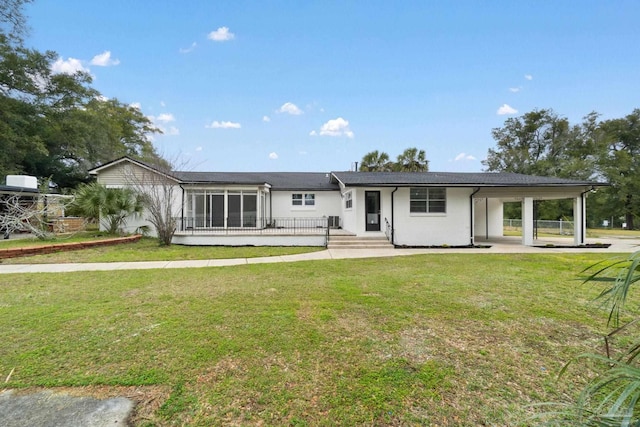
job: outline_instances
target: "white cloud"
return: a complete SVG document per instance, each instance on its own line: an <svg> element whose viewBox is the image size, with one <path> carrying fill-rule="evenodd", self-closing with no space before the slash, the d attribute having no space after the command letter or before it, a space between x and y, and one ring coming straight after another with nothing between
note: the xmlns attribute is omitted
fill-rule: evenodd
<svg viewBox="0 0 640 427"><path fill-rule="evenodd" d="M313 130L308 134L311 136L316 136L319 134L314 130Z"/></svg>
<svg viewBox="0 0 640 427"><path fill-rule="evenodd" d="M170 113L163 113L161 114L155 118L155 121L166 123L175 121L175 117Z"/></svg>
<svg viewBox="0 0 640 427"><path fill-rule="evenodd" d="M79 71L88 73L91 71L82 65L82 61L78 59L69 57L66 61L61 58L59 58L53 63L51 68L53 73L74 74Z"/></svg>
<svg viewBox="0 0 640 427"><path fill-rule="evenodd" d="M207 128L212 128L217 129L215 128L226 129L237 129L241 128L241 124L239 123L228 121L213 121L212 123L205 126Z"/></svg>
<svg viewBox="0 0 640 427"><path fill-rule="evenodd" d="M524 77L525 79L530 81L533 80L533 76L530 74L525 74Z"/></svg>
<svg viewBox="0 0 640 427"><path fill-rule="evenodd" d="M269 155L269 159L271 160L275 160L278 159L278 154L274 152L271 152Z"/></svg>
<svg viewBox="0 0 640 427"><path fill-rule="evenodd" d="M201 146L199 146L195 148L196 153L197 152L201 152L203 149L203 147Z"/></svg>
<svg viewBox="0 0 640 427"><path fill-rule="evenodd" d="M293 115L299 115L303 114L302 110L301 110L294 104L290 102L287 102L281 106L277 111L280 113L287 113Z"/></svg>
<svg viewBox="0 0 640 427"><path fill-rule="evenodd" d="M119 64L121 62L117 59L111 59L111 51L104 51L104 52L93 57L91 61L91 65L107 67L105 66L114 66Z"/></svg>
<svg viewBox="0 0 640 427"><path fill-rule="evenodd" d="M520 92L522 88L523 87L510 87L509 90L510 92L515 93Z"/></svg>
<svg viewBox="0 0 640 427"><path fill-rule="evenodd" d="M165 134L168 135L175 136L180 134L179 129L173 126L171 126L167 131L166 129Z"/></svg>
<svg viewBox="0 0 640 427"><path fill-rule="evenodd" d="M228 27L221 27L216 30L209 33L208 35L208 39L219 42L231 40L235 38L235 34L230 32Z"/></svg>
<svg viewBox="0 0 640 427"><path fill-rule="evenodd" d="M476 159L474 156L466 154L467 153L462 152L456 156L454 160L455 161L473 160L477 160Z"/></svg>
<svg viewBox="0 0 640 427"><path fill-rule="evenodd" d="M132 102L134 103L130 103L129 105L131 108L135 108L136 109L141 110L141 103L139 102Z"/></svg>
<svg viewBox="0 0 640 427"><path fill-rule="evenodd" d="M503 104L497 111L498 116L499 115L509 115L518 113L518 110L515 109L507 104Z"/></svg>
<svg viewBox="0 0 640 427"><path fill-rule="evenodd" d="M264 117L263 115L262 121L265 122L269 122L271 121L270 117L265 115Z"/></svg>
<svg viewBox="0 0 640 427"><path fill-rule="evenodd" d="M161 107L165 107L166 105L164 101L160 101L160 105Z"/></svg>
<svg viewBox="0 0 640 427"><path fill-rule="evenodd" d="M180 48L178 52L184 54L192 52L197 47L197 43L195 42L194 42L187 48Z"/></svg>
<svg viewBox="0 0 640 427"><path fill-rule="evenodd" d="M341 117L328 121L320 127L319 135L324 136L345 136L349 138L353 138L354 134L349 127L349 122ZM318 135L317 131L313 131L309 134L312 136Z"/></svg>

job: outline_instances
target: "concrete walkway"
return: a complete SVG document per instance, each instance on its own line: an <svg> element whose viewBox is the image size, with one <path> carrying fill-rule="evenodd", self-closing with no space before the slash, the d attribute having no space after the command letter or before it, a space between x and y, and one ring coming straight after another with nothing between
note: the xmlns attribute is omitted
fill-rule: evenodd
<svg viewBox="0 0 640 427"><path fill-rule="evenodd" d="M290 262L317 260L403 256L419 254L460 253L480 253L484 254L497 253L563 253L592 252L605 254L622 253L629 253L640 250L640 238L611 238L591 239L588 243L598 243L611 244L610 248L571 248L549 247L533 247L521 246L519 238L504 238L487 242L477 242L481 244L491 245L487 248L440 248L418 249L329 249L315 252L300 254L253 258L197 260L93 263L37 264L26 264L0 265L0 274L25 273L49 273L87 271L105 271L151 269L219 267L252 264ZM572 241L565 238L544 238L534 244L543 246L547 244L560 245L570 245Z"/></svg>

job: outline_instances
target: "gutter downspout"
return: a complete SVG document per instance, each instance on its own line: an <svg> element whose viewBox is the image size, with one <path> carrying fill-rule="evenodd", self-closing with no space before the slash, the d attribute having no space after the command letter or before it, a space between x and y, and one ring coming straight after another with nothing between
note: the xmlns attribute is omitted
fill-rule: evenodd
<svg viewBox="0 0 640 427"><path fill-rule="evenodd" d="M180 187L182 191L181 198L181 231L185 231L184 222L184 212L185 194L185 190L181 183L179 186Z"/></svg>
<svg viewBox="0 0 640 427"><path fill-rule="evenodd" d="M470 245L473 246L474 244L474 218L473 199L474 195L478 193L480 191L480 187L476 187L475 191L469 195L470 203Z"/></svg>
<svg viewBox="0 0 640 427"><path fill-rule="evenodd" d="M391 194L391 242L395 247L395 235L394 216L394 194L398 189L398 187L395 187Z"/></svg>

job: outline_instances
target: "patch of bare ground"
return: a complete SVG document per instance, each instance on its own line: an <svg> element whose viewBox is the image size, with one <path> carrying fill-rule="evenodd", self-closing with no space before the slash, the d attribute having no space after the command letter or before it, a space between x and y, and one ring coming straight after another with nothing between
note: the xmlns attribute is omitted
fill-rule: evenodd
<svg viewBox="0 0 640 427"><path fill-rule="evenodd" d="M135 405L134 411L128 421L128 424L134 426L149 422L158 423L155 414L160 407L168 398L172 389L167 386L124 386L90 385L92 386L72 387L55 387L51 388L33 387L13 390L16 396L27 395L44 391L49 391L59 394L64 394L76 397L90 397L101 400L119 397L127 398L133 401Z"/></svg>

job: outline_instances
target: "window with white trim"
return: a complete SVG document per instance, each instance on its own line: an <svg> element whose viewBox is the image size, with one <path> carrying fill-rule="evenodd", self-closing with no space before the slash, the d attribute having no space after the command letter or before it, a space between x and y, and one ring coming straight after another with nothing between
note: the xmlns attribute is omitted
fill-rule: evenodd
<svg viewBox="0 0 640 427"><path fill-rule="evenodd" d="M293 193L292 196L292 206L315 206L315 193Z"/></svg>
<svg viewBox="0 0 640 427"><path fill-rule="evenodd" d="M352 191L350 191L345 193L345 209L351 209L353 204L352 193Z"/></svg>
<svg viewBox="0 0 640 427"><path fill-rule="evenodd" d="M446 213L446 188L430 187L412 187L410 190L410 213Z"/></svg>

